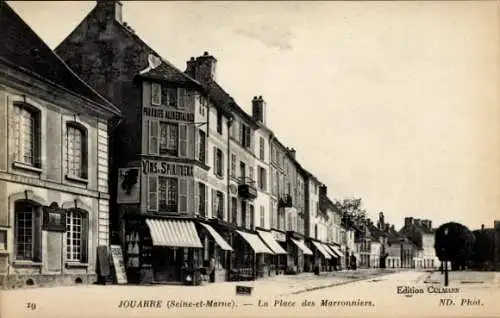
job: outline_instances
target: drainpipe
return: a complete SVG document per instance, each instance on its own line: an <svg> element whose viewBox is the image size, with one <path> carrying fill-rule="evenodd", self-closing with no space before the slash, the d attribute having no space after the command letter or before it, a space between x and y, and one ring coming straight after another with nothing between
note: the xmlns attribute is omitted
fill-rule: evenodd
<svg viewBox="0 0 500 318"><path fill-rule="evenodd" d="M226 177L227 181L226 191L227 203L227 218L229 222L229 218L231 209L230 203L231 205L230 194L230 178L231 160L230 137L230 130L233 123L233 118L229 117L227 121L227 165L226 163L227 169ZM227 280L230 281L230 273L232 266L232 262L231 251L225 251L227 259L226 264L228 265L226 270ZM233 239L234 233L230 231L230 245L233 246Z"/></svg>

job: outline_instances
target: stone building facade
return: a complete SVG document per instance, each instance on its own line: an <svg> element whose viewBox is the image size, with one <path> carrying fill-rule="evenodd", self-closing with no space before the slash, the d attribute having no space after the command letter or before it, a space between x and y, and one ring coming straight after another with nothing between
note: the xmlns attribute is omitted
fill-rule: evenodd
<svg viewBox="0 0 500 318"><path fill-rule="evenodd" d="M2 43L0 50L0 120L5 124L0 125L0 232L2 238L0 254L0 284L5 288L32 286L68 285L82 283L93 283L96 279L96 261L97 247L109 245L108 141L108 121L121 115L118 109L86 84L67 67L60 59L20 18L5 2L0 2L0 39Z"/></svg>

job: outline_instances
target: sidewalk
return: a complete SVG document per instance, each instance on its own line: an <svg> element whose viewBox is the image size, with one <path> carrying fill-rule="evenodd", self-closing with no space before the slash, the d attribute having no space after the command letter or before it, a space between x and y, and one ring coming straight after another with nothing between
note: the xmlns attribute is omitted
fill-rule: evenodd
<svg viewBox="0 0 500 318"><path fill-rule="evenodd" d="M479 285L482 287L500 287L500 272L472 271L449 271L449 285ZM424 279L423 283L430 284L444 284L444 275L438 270L431 273Z"/></svg>

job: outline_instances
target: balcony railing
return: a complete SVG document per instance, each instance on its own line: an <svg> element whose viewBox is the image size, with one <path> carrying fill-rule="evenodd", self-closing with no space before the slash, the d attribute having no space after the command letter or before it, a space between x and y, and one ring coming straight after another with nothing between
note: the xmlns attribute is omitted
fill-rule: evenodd
<svg viewBox="0 0 500 318"><path fill-rule="evenodd" d="M283 207L287 208L289 207L293 207L293 201L291 195L286 194L282 196L279 201L279 207Z"/></svg>
<svg viewBox="0 0 500 318"><path fill-rule="evenodd" d="M239 196L245 199L252 200L253 200L258 197L257 196L257 192L258 193L255 180L252 179L247 177L240 177L238 180L238 192Z"/></svg>

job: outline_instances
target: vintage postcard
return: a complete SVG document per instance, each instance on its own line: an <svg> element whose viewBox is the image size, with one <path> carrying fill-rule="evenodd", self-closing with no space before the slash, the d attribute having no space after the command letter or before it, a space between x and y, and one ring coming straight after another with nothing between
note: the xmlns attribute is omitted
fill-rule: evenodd
<svg viewBox="0 0 500 318"><path fill-rule="evenodd" d="M500 2L496 1L219 1L0 1L0 317L6 317L324 317L500 317Z"/></svg>

